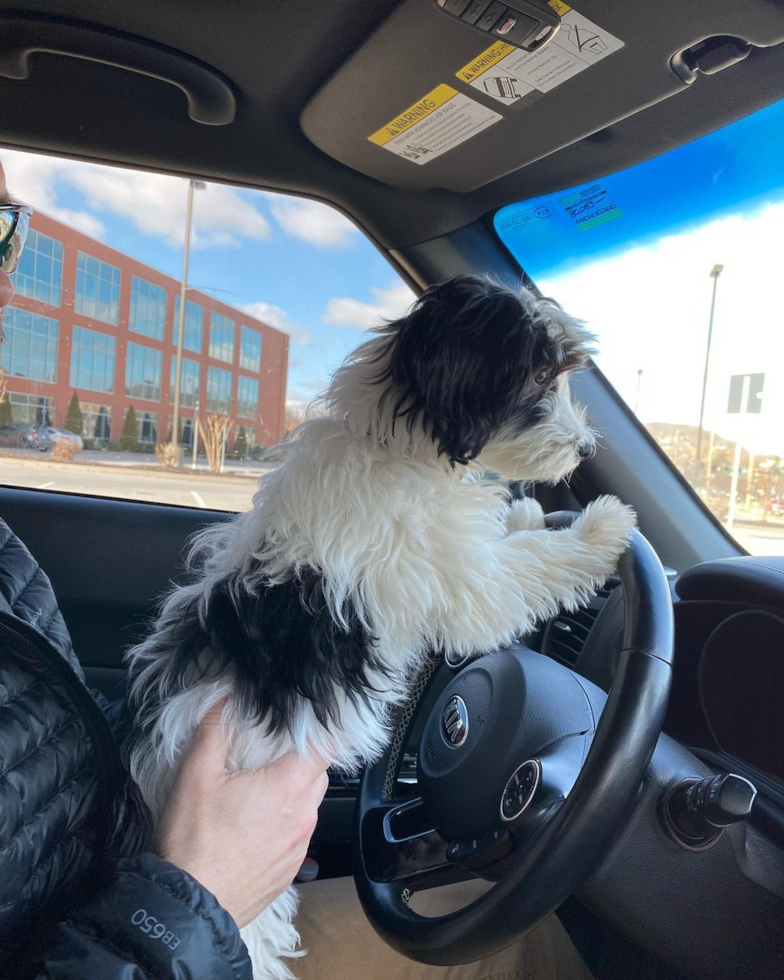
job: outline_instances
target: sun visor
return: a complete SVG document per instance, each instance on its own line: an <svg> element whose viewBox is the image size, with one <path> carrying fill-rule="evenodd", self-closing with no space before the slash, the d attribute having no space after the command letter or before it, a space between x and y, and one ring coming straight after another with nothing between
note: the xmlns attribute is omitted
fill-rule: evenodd
<svg viewBox="0 0 784 980"><path fill-rule="evenodd" d="M431 0L404 0L306 105L301 117L302 130L315 147L354 170L391 186L417 190L436 188L467 192L523 167L672 95L686 92L691 84L711 85L711 75L784 40L784 8L762 0L715 0L711 2L583 0L572 7L558 0L548 4L560 17L560 28L549 43L532 53L507 43L499 35L511 9L499 2L489 5L499 18L483 33L447 13ZM471 0L463 9L489 6L482 0ZM460 0L444 0L444 5L461 7Z"/></svg>

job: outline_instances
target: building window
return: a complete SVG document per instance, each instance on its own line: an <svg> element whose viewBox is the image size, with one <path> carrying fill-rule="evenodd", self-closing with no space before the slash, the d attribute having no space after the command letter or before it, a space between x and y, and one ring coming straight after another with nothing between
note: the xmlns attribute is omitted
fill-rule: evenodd
<svg viewBox="0 0 784 980"><path fill-rule="evenodd" d="M139 443L145 446L154 446L158 440L158 432L159 414L148 412L136 412L137 428L137 438Z"/></svg>
<svg viewBox="0 0 784 980"><path fill-rule="evenodd" d="M258 331L243 325L241 329L240 368L256 373L260 373L261 365L262 337Z"/></svg>
<svg viewBox="0 0 784 980"><path fill-rule="evenodd" d="M62 265L63 247L62 243L34 230L30 229L14 280L14 285L17 293L54 306L59 306L61 301Z"/></svg>
<svg viewBox="0 0 784 980"><path fill-rule="evenodd" d="M211 315L210 333L209 356L214 359L229 363L233 363L234 351L235 323L227 317L214 311Z"/></svg>
<svg viewBox="0 0 784 980"><path fill-rule="evenodd" d="M127 344L125 394L129 396L150 400L159 401L161 396L162 366L162 352L153 348L131 342Z"/></svg>
<svg viewBox="0 0 784 980"><path fill-rule="evenodd" d="M84 437L98 443L107 443L111 438L111 408L95 403L81 403L80 407L83 415L83 431Z"/></svg>
<svg viewBox="0 0 784 980"><path fill-rule="evenodd" d="M59 325L57 320L10 306L5 311L2 318L2 327L5 337L5 341L0 349L0 363L7 374L11 376L50 383L55 382L56 377L58 350L58 333Z"/></svg>
<svg viewBox="0 0 784 980"><path fill-rule="evenodd" d="M55 403L52 397L8 391L6 395L11 407L12 420L16 422L39 425L52 425L55 411Z"/></svg>
<svg viewBox="0 0 784 980"><path fill-rule="evenodd" d="M193 442L193 436L194 428L192 419L185 418L181 427L181 437L180 441L182 446L192 448Z"/></svg>
<svg viewBox="0 0 784 980"><path fill-rule="evenodd" d="M237 411L239 416L245 418L254 419L258 416L259 383L257 379L247 377L240 375L238 379L237 404Z"/></svg>
<svg viewBox="0 0 784 980"><path fill-rule="evenodd" d="M115 338L86 328L74 326L73 332L70 380L71 387L107 392L113 392L114 386L116 343Z"/></svg>
<svg viewBox="0 0 784 980"><path fill-rule="evenodd" d="M163 340L164 336L167 298L166 289L133 275L131 289L129 326L132 331L140 333L157 340Z"/></svg>
<svg viewBox="0 0 784 980"><path fill-rule="evenodd" d="M194 408L199 395L200 373L200 366L198 362L183 357L181 367L180 406ZM177 359L173 356L171 366L170 393L170 401L174 400L176 367Z"/></svg>
<svg viewBox="0 0 784 980"><path fill-rule="evenodd" d="M120 269L80 251L77 260L76 286L74 308L77 313L115 325L118 323L119 313Z"/></svg>
<svg viewBox="0 0 784 980"><path fill-rule="evenodd" d="M232 373L228 371L210 366L208 370L207 383L207 411L223 414L229 414L231 403Z"/></svg>
<svg viewBox="0 0 784 980"><path fill-rule="evenodd" d="M183 348L198 353L202 352L202 345L204 314L204 308L199 304L190 300L186 300L184 324L184 331ZM179 323L180 298L178 294L175 298L174 315L173 342L176 348L178 339L177 334Z"/></svg>

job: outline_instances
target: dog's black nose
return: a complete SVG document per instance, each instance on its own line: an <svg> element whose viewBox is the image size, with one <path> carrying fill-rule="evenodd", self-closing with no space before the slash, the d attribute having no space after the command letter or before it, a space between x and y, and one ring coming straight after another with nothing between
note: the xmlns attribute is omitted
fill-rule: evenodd
<svg viewBox="0 0 784 980"><path fill-rule="evenodd" d="M591 441L584 441L579 444L577 448L578 455L582 459L587 459L593 456L595 452L595 444Z"/></svg>

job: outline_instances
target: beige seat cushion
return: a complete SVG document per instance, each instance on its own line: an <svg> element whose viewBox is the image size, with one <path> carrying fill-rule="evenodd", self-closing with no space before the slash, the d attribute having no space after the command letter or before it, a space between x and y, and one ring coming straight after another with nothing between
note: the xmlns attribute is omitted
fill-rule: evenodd
<svg viewBox="0 0 784 980"><path fill-rule="evenodd" d="M356 895L353 879L343 878L313 882L299 887L301 902L297 923L307 955L291 962L292 970L300 980L592 980L591 975L557 918L552 916L519 943L486 960L458 967L433 967L416 963L401 956L383 943L367 921ZM480 882L466 882L418 893L412 901L412 906L421 914L431 916L445 914L472 902L487 886Z"/></svg>

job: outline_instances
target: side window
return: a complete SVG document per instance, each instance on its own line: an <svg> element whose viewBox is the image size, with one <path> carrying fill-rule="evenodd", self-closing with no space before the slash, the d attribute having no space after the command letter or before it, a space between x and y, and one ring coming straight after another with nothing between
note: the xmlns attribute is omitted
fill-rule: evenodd
<svg viewBox="0 0 784 980"><path fill-rule="evenodd" d="M181 316L183 251L188 193L188 180L0 149L10 192L36 209L23 256L13 279L17 295L1 317L5 340L0 351L0 483L222 510L245 510L266 467L265 452L293 431L347 354L366 339L367 330L406 311L414 295L350 221L321 203L208 183L194 188L191 245ZM56 451L59 433L78 433L83 447L72 461ZM30 434L38 426L50 427L52 448ZM107 174L117 191L116 207L103 191ZM178 448L174 458L160 447L175 442ZM139 203L130 216L125 203L129 198Z"/></svg>
<svg viewBox="0 0 784 980"><path fill-rule="evenodd" d="M784 349L779 278L770 257L779 253L784 229L784 173L779 163L784 153L784 100L691 143L617 174L500 209L494 220L497 234L542 291L588 322L598 339L597 365L713 516L751 553L779 555L784 547L784 390L780 379Z"/></svg>

